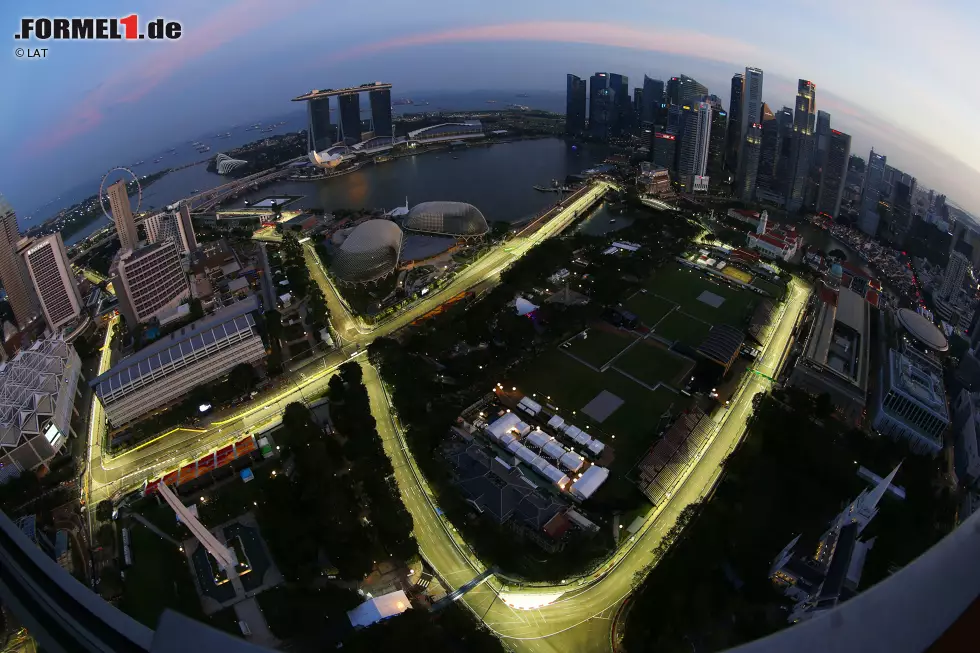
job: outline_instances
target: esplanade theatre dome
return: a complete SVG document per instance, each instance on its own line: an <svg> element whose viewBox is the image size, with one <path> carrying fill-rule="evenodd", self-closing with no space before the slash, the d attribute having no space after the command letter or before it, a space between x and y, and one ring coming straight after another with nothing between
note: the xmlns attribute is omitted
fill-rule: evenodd
<svg viewBox="0 0 980 653"><path fill-rule="evenodd" d="M460 202L444 201L433 201L418 204L409 211L404 220L403 225L406 230L427 234L461 237L477 237L485 235L489 230L488 224L484 216L477 208L470 204Z"/></svg>
<svg viewBox="0 0 980 653"><path fill-rule="evenodd" d="M363 222L356 226L339 247L331 263L332 271L339 280L346 283L365 283L384 278L395 270L400 256L403 234L397 225L387 220L376 219Z"/></svg>

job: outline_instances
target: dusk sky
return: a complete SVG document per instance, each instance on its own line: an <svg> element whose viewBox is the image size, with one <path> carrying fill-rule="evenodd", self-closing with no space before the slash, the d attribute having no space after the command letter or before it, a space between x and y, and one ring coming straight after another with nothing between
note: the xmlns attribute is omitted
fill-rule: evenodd
<svg viewBox="0 0 980 653"><path fill-rule="evenodd" d="M970 69L980 58L980 4L938 0L927 5L907 0L760 0L741 2L706 0L696 3L607 0L448 2L269 0L48 2L41 0L29 3L3 2L0 21L7 34L8 53L0 59L0 75L5 87L0 137L0 190L19 211L30 211L68 188L100 176L106 170L219 127L298 110L289 99L312 88L342 87L381 79L395 84L395 97L418 91L459 90L562 90L566 71L585 77L599 70L628 74L632 86L641 85L643 73L662 78L685 73L703 82L728 105L730 75L749 65L765 70L764 99L774 110L793 103L797 78L808 78L817 84L817 108L832 113L832 127L853 134L852 153L865 157L872 145L893 164L980 216L980 133L971 112L980 102ZM13 50L30 44L12 39L22 17L124 16L132 13L181 21L185 35L177 42L36 42L49 50L45 60L16 59Z"/></svg>

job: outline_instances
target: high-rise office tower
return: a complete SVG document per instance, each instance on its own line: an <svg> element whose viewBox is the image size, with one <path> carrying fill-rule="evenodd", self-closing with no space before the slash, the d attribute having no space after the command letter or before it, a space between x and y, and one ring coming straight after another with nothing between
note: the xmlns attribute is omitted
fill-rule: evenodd
<svg viewBox="0 0 980 653"><path fill-rule="evenodd" d="M816 129L817 142L816 149L820 156L825 155L829 148L831 137L831 114L821 110L817 110Z"/></svg>
<svg viewBox="0 0 980 653"><path fill-rule="evenodd" d="M874 237L877 232L879 220L878 206L887 158L885 155L876 154L872 147L866 166L862 191L858 226L861 231L870 236Z"/></svg>
<svg viewBox="0 0 980 653"><path fill-rule="evenodd" d="M664 81L651 78L645 75L643 85L643 105L641 113L641 122L645 124L654 124L657 120L659 113L660 105L663 101L664 91Z"/></svg>
<svg viewBox="0 0 980 653"><path fill-rule="evenodd" d="M612 136L618 113L616 102L616 94L608 85L608 75L604 73L598 73L590 78L590 92L589 131L593 137L603 140L607 140Z"/></svg>
<svg viewBox="0 0 980 653"><path fill-rule="evenodd" d="M65 325L81 315L82 302L60 231L36 241L22 254L39 299L44 316L50 330L56 333Z"/></svg>
<svg viewBox="0 0 980 653"><path fill-rule="evenodd" d="M682 131L680 139L680 150L678 160L678 172L682 186L689 192L693 187L693 177L705 176L707 171L712 119L712 108L706 101L691 105L683 105L682 124Z"/></svg>
<svg viewBox="0 0 980 653"><path fill-rule="evenodd" d="M181 204L178 209L171 207L170 211L156 214L145 219L144 224L147 235L147 244L160 243L169 240L174 242L181 255L188 254L197 248L196 237L187 204Z"/></svg>
<svg viewBox="0 0 980 653"><path fill-rule="evenodd" d="M676 155L677 137L669 133L654 132L652 135L650 148L651 154L651 159L654 164L666 168L672 175L676 175Z"/></svg>
<svg viewBox="0 0 980 653"><path fill-rule="evenodd" d="M362 139L361 134L360 97L360 93L348 93L337 96L339 106L340 120L340 138L344 143L351 144L359 143Z"/></svg>
<svg viewBox="0 0 980 653"><path fill-rule="evenodd" d="M955 243L945 270L938 295L941 300L948 301L962 289L964 280L971 266L972 248L964 239L959 239Z"/></svg>
<svg viewBox="0 0 980 653"><path fill-rule="evenodd" d="M781 187L777 173L781 141L780 136L780 122L771 111L764 111L762 121L759 162L757 177L757 194L760 198L780 205L783 200Z"/></svg>
<svg viewBox="0 0 980 653"><path fill-rule="evenodd" d="M375 136L380 136L393 137L393 132L391 94L390 88L383 88L370 91L369 98L372 120L372 125Z"/></svg>
<svg viewBox="0 0 980 653"><path fill-rule="evenodd" d="M309 151L322 151L329 148L333 143L335 136L335 129L331 122L331 117L329 97L310 100L307 104L309 122L308 147Z"/></svg>
<svg viewBox="0 0 980 653"><path fill-rule="evenodd" d="M635 127L639 127L642 123L643 99L643 87L635 87L633 90L632 115L632 125Z"/></svg>
<svg viewBox="0 0 980 653"><path fill-rule="evenodd" d="M757 170L745 171L744 166L742 152L749 140L746 136L748 132L749 125L760 124L762 106L763 78L763 71L757 68L745 67L744 80L741 101L742 101L740 114L741 128L740 126L741 139L739 143L738 158L738 178L743 180L749 178L753 179L753 190Z"/></svg>
<svg viewBox="0 0 980 653"><path fill-rule="evenodd" d="M741 115L742 93L744 78L743 74L737 73L732 77L730 93L730 100L728 118L728 133L726 139L726 165L731 173L737 171L737 157L741 132Z"/></svg>
<svg viewBox="0 0 980 653"><path fill-rule="evenodd" d="M711 106L713 111L723 111L723 106L721 98L714 94L708 94L710 95L703 96L700 100L708 102Z"/></svg>
<svg viewBox="0 0 980 653"><path fill-rule="evenodd" d="M585 132L586 120L587 89L585 80L573 74L566 74L566 135L577 135Z"/></svg>
<svg viewBox="0 0 980 653"><path fill-rule="evenodd" d="M183 303L190 295L189 285L180 260L177 246L171 239L163 242L149 245L136 250L124 251L114 263L113 274L113 285L119 299L119 309L131 328Z"/></svg>
<svg viewBox="0 0 980 653"><path fill-rule="evenodd" d="M788 211L798 211L803 205L815 144L816 114L815 84L808 80L799 79L793 127L794 135L791 150L791 170L787 192L786 206Z"/></svg>
<svg viewBox="0 0 980 653"><path fill-rule="evenodd" d="M633 115L628 76L614 73L608 74L609 84L609 88L615 93L614 102L616 107L615 118L612 127L612 135L619 136L629 131L631 124Z"/></svg>
<svg viewBox="0 0 980 653"><path fill-rule="evenodd" d="M740 172L737 182L737 186L740 199L744 201L751 201L755 195L761 143L761 136L762 126L758 123L753 123L747 126L745 140L742 146L739 161Z"/></svg>
<svg viewBox="0 0 980 653"><path fill-rule="evenodd" d="M720 109L712 111L708 160L708 175L713 186L729 182L725 169L725 151L728 128L728 113Z"/></svg>
<svg viewBox="0 0 980 653"><path fill-rule="evenodd" d="M669 105L667 109L666 132L678 135L681 133L683 108L679 105Z"/></svg>
<svg viewBox="0 0 980 653"><path fill-rule="evenodd" d="M17 255L17 244L20 238L15 212L2 195L0 195L0 278L15 319L19 327L25 328L38 314L38 303L23 259Z"/></svg>
<svg viewBox="0 0 980 653"><path fill-rule="evenodd" d="M851 136L836 130L831 130L830 139L821 169L821 176L816 207L817 213L825 213L836 219L839 215L845 184L850 154Z"/></svg>
<svg viewBox="0 0 980 653"><path fill-rule="evenodd" d="M680 105L680 77L671 77L668 81L666 87L666 100L669 105Z"/></svg>
<svg viewBox="0 0 980 653"><path fill-rule="evenodd" d="M679 104L684 105L693 105L700 101L702 98L708 94L708 88L694 79L685 75L681 75L678 84L678 92Z"/></svg>
<svg viewBox="0 0 980 653"><path fill-rule="evenodd" d="M134 249L138 246L138 235L125 182L120 180L110 186L107 192L112 216L119 239L121 250Z"/></svg>

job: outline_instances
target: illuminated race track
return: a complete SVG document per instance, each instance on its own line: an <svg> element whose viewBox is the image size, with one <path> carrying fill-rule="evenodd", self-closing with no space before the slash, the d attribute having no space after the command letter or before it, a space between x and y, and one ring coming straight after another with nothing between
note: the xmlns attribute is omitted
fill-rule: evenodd
<svg viewBox="0 0 980 653"><path fill-rule="evenodd" d="M286 404L324 393L330 377L339 365L354 358L362 360L363 348L375 338L391 334L460 293L492 287L503 270L541 241L562 231L609 188L600 181L531 233L528 229L466 268L443 288L382 323L370 327L351 314L330 281L312 247L307 246L306 256L311 275L322 289L331 312L331 323L341 337L340 348L297 372L286 374L284 383L260 395L245 408L213 416L203 431L177 431L150 441L112 458L102 458L100 452L105 420L94 406L89 432L89 483L86 489L90 503L119 494L242 437L277 423ZM756 374L746 374L711 443L667 503L652 512L644 526L591 577L551 587L536 586L520 592L495 578L468 593L462 601L513 649L525 651L592 651L609 649L612 618L623 599L632 591L635 575L652 563L652 552L685 508L710 493L720 477L722 461L743 437L753 395L768 388L770 381ZM393 417L390 403L374 368L364 363L366 383L377 424L406 505L415 520L415 534L424 557L451 589L459 588L485 568L438 511L428 495ZM809 287L796 279L790 284L788 296L775 320L755 369L777 378L791 344L793 329L809 295ZM524 601L531 609L514 609L500 597L511 603Z"/></svg>

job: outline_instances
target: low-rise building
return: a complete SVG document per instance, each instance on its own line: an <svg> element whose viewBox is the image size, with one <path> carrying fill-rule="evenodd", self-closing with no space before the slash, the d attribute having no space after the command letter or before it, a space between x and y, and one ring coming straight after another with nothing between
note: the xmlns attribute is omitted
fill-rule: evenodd
<svg viewBox="0 0 980 653"><path fill-rule="evenodd" d="M659 196L668 194L672 192L670 176L666 167L645 161L640 163L640 174L637 181L641 192L647 195L654 196Z"/></svg>
<svg viewBox="0 0 980 653"><path fill-rule="evenodd" d="M265 347L256 325L258 299L253 295L163 337L135 354L124 359L106 372L89 382L103 405L110 422L117 427L133 422L146 413L180 399L194 387L220 378L240 363L256 363L265 356Z"/></svg>
<svg viewBox="0 0 980 653"><path fill-rule="evenodd" d="M846 288L838 289L821 283L817 289L812 322L803 342L803 350L790 376L790 383L817 395L827 393L842 417L852 424L860 423L865 409L868 384L870 340L870 306L864 298Z"/></svg>
<svg viewBox="0 0 980 653"><path fill-rule="evenodd" d="M907 347L902 350L889 350L886 363L880 371L875 410L872 425L877 432L897 440L907 440L912 452L936 456L942 451L944 444L944 434L950 423L942 377L942 370L934 361L913 349Z"/></svg>
<svg viewBox="0 0 980 653"><path fill-rule="evenodd" d="M792 226L781 226L768 223L767 215L764 211L758 222L755 233L748 234L748 247L770 258L788 261L796 254L802 243L802 238Z"/></svg>
<svg viewBox="0 0 980 653"><path fill-rule="evenodd" d="M24 471L34 469L47 463L63 449L69 436L74 434L71 425L78 382L81 377L81 363L73 347L59 336L35 342L31 347L22 350L10 360L0 365L0 484Z"/></svg>

